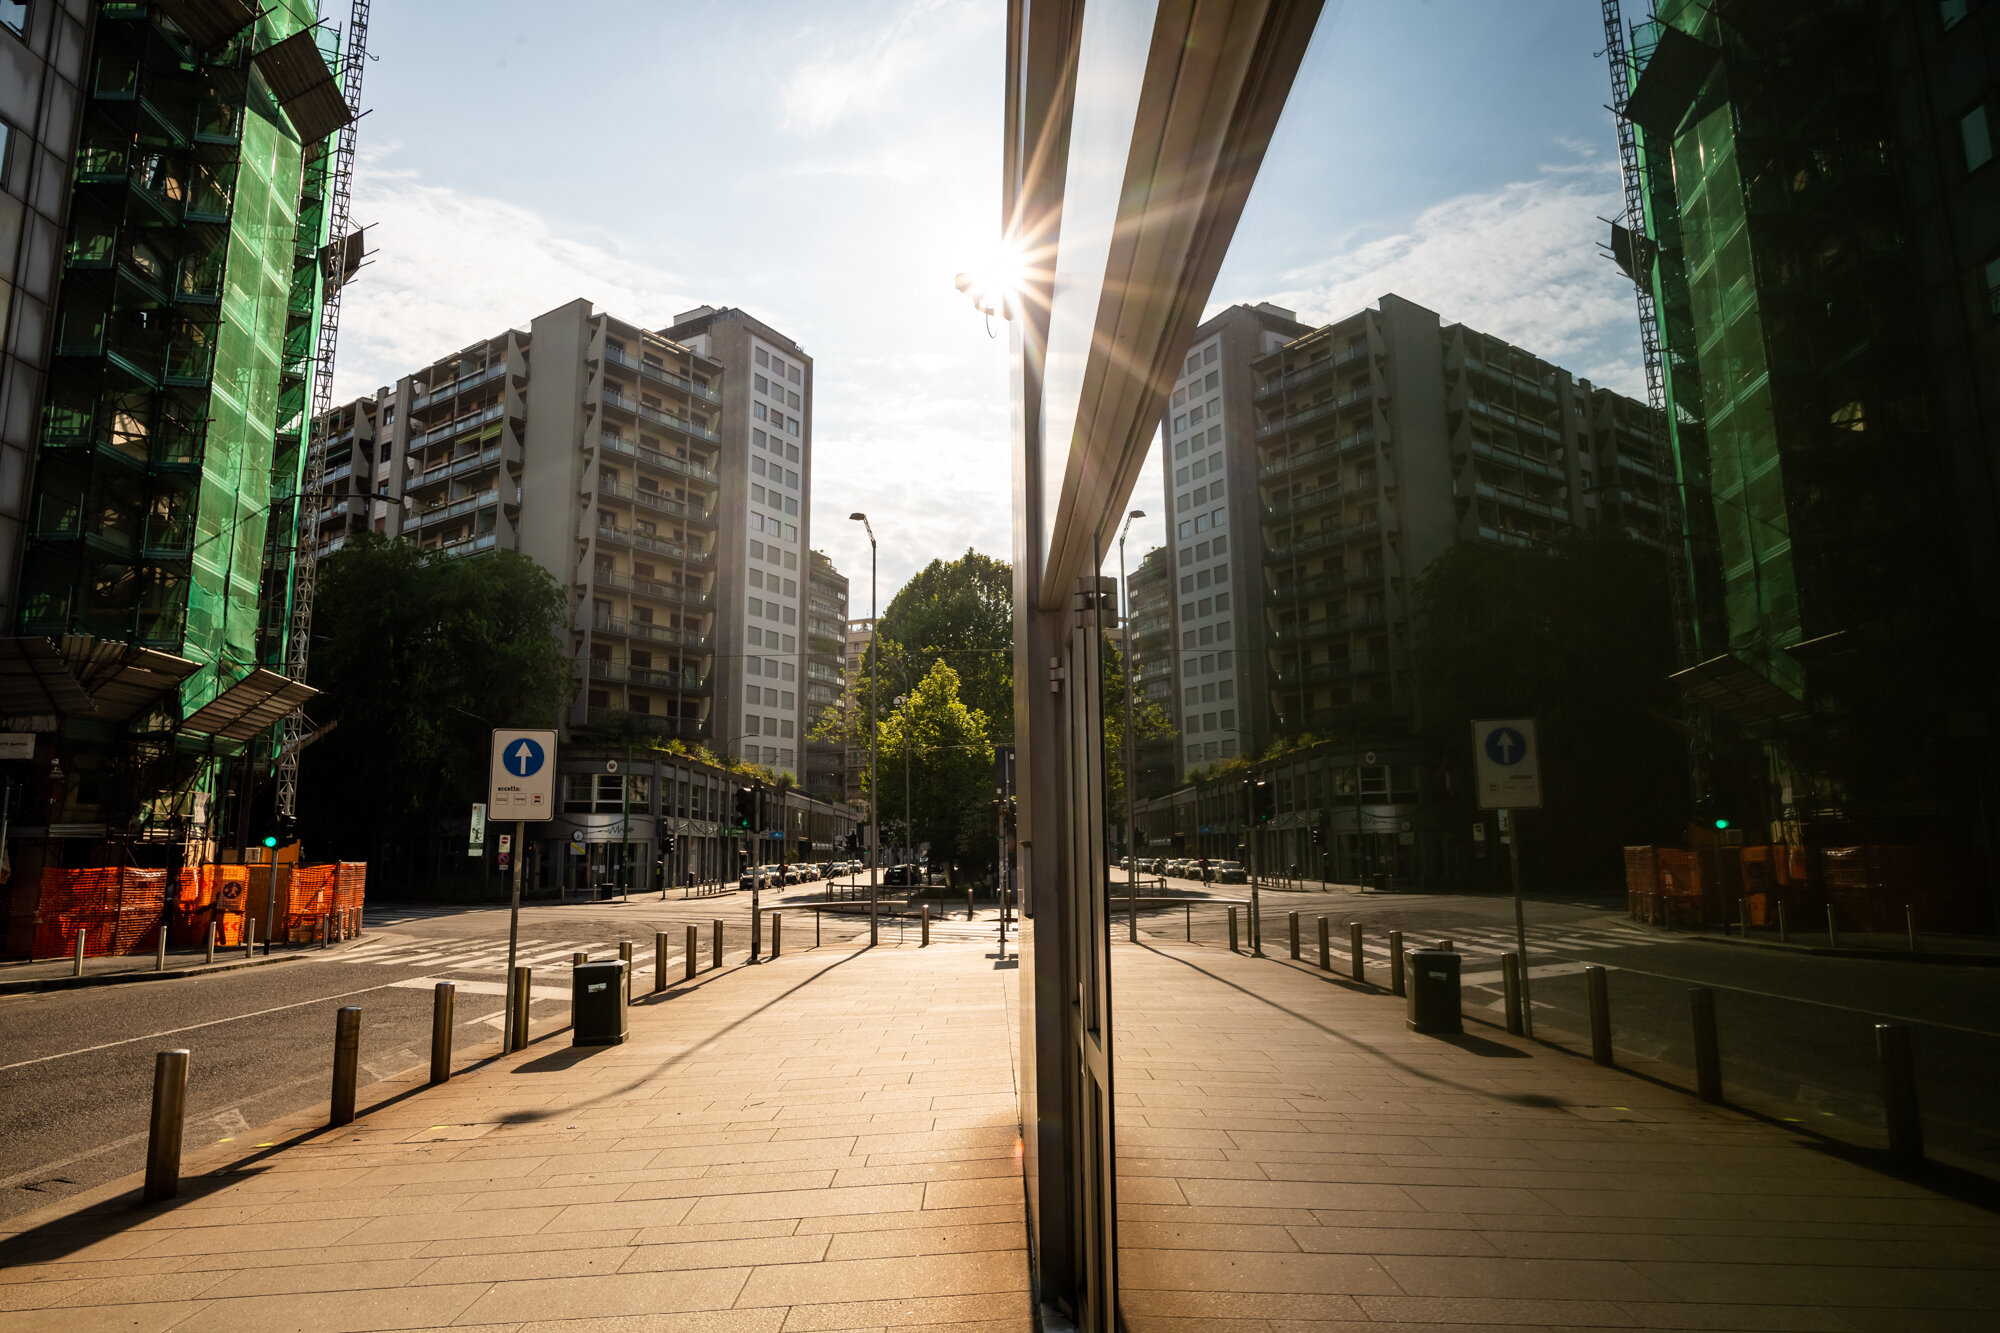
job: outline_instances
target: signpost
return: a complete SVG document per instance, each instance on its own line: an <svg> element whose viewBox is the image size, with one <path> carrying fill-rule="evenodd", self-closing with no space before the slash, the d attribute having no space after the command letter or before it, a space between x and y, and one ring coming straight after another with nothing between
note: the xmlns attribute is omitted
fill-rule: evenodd
<svg viewBox="0 0 2000 1333"><path fill-rule="evenodd" d="M557 733L553 730L495 728L493 732L489 772L489 800L486 806L492 817L515 821L514 838L525 852L525 822L551 820L554 812L554 786ZM510 1050L515 1027L515 973L518 939L518 919L525 854L513 862L505 1015L503 1022L503 1054ZM510 849L508 835L500 837L503 859Z"/></svg>
<svg viewBox="0 0 2000 1333"><path fill-rule="evenodd" d="M1532 1004L1519 861L1519 837L1511 812L1541 807L1542 801L1534 719L1475 720L1472 724L1476 784L1480 809L1499 810L1508 847L1521 980L1522 1031L1528 1038L1533 1038Z"/></svg>

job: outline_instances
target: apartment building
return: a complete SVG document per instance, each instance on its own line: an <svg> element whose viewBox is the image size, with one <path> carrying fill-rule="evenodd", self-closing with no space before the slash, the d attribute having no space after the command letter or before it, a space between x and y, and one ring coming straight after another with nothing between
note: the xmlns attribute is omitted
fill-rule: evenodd
<svg viewBox="0 0 2000 1333"><path fill-rule="evenodd" d="M1173 632L1175 582L1170 552L1164 545L1148 552L1128 577L1127 604L1131 658L1129 665L1137 700L1158 705L1170 719L1174 714L1174 661L1176 654ZM1140 800L1160 796L1172 788L1176 771L1177 738L1171 737L1138 743L1136 792Z"/></svg>
<svg viewBox="0 0 2000 1333"><path fill-rule="evenodd" d="M822 551L810 552L806 633L805 728L809 734L829 712L838 717L845 705L847 693L847 618L849 583ZM806 740L806 789L814 796L836 801L846 799L847 773L846 743L840 740L820 741Z"/></svg>
<svg viewBox="0 0 2000 1333"><path fill-rule="evenodd" d="M1171 634L1179 653L1174 666L1173 715L1182 739L1177 772L1260 751L1266 740L1266 686L1260 629L1262 590L1258 546L1260 514L1252 362L1284 343L1311 330L1288 310L1267 304L1232 306L1200 325L1192 339L1162 424L1168 552L1174 579Z"/></svg>

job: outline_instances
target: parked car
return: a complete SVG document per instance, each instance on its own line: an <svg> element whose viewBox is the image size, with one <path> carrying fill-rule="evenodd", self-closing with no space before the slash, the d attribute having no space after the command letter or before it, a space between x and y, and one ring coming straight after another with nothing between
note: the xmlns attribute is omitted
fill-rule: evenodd
<svg viewBox="0 0 2000 1333"><path fill-rule="evenodd" d="M1212 868L1216 882L1227 884L1236 884L1247 883L1248 877L1246 869L1240 862L1232 861L1213 862Z"/></svg>

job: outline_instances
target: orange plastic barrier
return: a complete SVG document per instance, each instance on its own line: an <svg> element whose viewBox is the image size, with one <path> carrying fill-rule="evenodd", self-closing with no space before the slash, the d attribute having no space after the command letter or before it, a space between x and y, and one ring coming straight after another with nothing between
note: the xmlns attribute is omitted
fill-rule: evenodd
<svg viewBox="0 0 2000 1333"><path fill-rule="evenodd" d="M73 954L78 929L85 930L85 956L112 956L143 952L154 947L166 905L166 871L128 867L78 869L43 868L32 956L43 959Z"/></svg>
<svg viewBox="0 0 2000 1333"><path fill-rule="evenodd" d="M312 943L319 939L324 919L330 914L359 909L364 905L366 863L329 863L316 865L299 865L292 869L288 886L281 891L282 919L276 931L281 938L294 943Z"/></svg>

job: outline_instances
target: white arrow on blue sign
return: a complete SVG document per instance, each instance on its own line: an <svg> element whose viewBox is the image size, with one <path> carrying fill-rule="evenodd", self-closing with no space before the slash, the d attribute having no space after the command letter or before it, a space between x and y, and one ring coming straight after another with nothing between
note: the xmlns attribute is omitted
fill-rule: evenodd
<svg viewBox="0 0 2000 1333"><path fill-rule="evenodd" d="M1483 809L1533 809L1542 806L1534 719L1528 718L1473 721L1475 776L1479 807Z"/></svg>
<svg viewBox="0 0 2000 1333"><path fill-rule="evenodd" d="M546 753L543 747L535 741L524 737L508 746L503 756L504 768L514 777L529 778L539 771L545 761Z"/></svg>
<svg viewBox="0 0 2000 1333"><path fill-rule="evenodd" d="M489 774L489 818L498 821L541 821L553 819L556 731L543 729L494 729Z"/></svg>

